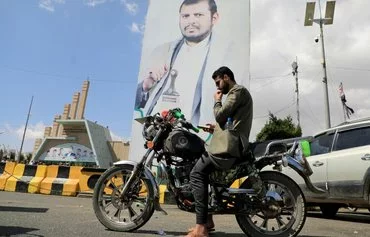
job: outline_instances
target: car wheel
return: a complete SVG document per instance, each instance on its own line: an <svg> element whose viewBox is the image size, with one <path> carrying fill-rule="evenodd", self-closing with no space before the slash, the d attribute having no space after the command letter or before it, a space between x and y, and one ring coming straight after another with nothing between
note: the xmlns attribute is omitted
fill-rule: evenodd
<svg viewBox="0 0 370 237"><path fill-rule="evenodd" d="M326 204L324 205L320 205L320 209L324 217L330 218L334 217L337 213L340 207L339 205Z"/></svg>

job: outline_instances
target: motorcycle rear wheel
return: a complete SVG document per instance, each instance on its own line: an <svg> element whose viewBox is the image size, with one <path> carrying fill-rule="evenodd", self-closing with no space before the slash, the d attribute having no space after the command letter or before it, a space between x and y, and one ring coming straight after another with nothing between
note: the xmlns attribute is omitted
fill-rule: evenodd
<svg viewBox="0 0 370 237"><path fill-rule="evenodd" d="M131 175L134 167L130 165L123 165L125 166L112 167L103 173L95 185L93 197L93 208L96 216L101 223L107 228L114 231L127 232L133 231L143 226L151 217L154 211L154 191L148 178L142 177L138 178L133 187L128 189L127 195L124 196L124 200L120 199L120 194L125 184Z"/></svg>
<svg viewBox="0 0 370 237"><path fill-rule="evenodd" d="M265 211L261 211L257 213L249 215L236 215L236 219L240 227L247 236L252 237L264 237L268 236L275 237L285 237L287 236L292 237L297 236L303 227L306 219L306 208L304 195L298 185L288 177L277 172L261 172L260 175L266 188L267 192L266 196L270 197L268 202L273 203L281 208L277 212L272 214ZM250 188L250 185L247 179L241 186L240 188ZM273 196L282 198L282 202L275 202Z"/></svg>

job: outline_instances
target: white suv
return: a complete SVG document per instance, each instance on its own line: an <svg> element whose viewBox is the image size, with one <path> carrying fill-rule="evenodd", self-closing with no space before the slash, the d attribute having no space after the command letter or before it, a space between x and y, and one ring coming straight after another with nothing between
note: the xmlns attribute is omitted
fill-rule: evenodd
<svg viewBox="0 0 370 237"><path fill-rule="evenodd" d="M328 217L334 216L340 207L349 207L368 208L370 211L370 118L348 122L324 131L314 136L310 143L310 156L306 158L314 172L310 177L314 185L326 191L324 194L317 194L309 191L306 187L302 178L294 171L289 168L284 168L283 172L295 180L301 187L305 195L308 205L319 206L323 214Z"/></svg>

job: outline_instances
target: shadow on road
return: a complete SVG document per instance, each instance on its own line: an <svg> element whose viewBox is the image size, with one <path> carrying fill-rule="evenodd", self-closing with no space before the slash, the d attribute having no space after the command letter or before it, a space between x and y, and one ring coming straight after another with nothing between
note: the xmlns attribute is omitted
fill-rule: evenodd
<svg viewBox="0 0 370 237"><path fill-rule="evenodd" d="M342 212L337 214L335 217L331 218L327 218L322 215L321 212L310 212L306 215L309 217L319 218L324 219L330 219L335 220L352 222L361 223L370 223L370 214L368 213L363 213L351 212L353 213L348 212L344 213Z"/></svg>
<svg viewBox="0 0 370 237"><path fill-rule="evenodd" d="M23 207L5 206L0 206L0 211L9 212L29 212L40 213L44 213L48 211L48 208L37 208Z"/></svg>
<svg viewBox="0 0 370 237"><path fill-rule="evenodd" d="M5 236L22 235L27 234L27 236L32 236L43 237L43 235L39 235L30 233L28 232L37 231L40 229L31 228L27 228L16 226L0 226L0 236Z"/></svg>
<svg viewBox="0 0 370 237"><path fill-rule="evenodd" d="M239 234L233 233L227 233L220 231L216 231L214 232L210 232L210 237L243 237L247 236L243 233L237 233ZM157 231L139 230L138 230L134 232L135 234L135 236L139 236L140 234L147 235L147 234L156 235L160 236ZM185 232L165 231L165 235L168 236L184 236L188 233ZM313 235L299 235L299 237L328 237L330 236L325 236L319 235L321 236Z"/></svg>

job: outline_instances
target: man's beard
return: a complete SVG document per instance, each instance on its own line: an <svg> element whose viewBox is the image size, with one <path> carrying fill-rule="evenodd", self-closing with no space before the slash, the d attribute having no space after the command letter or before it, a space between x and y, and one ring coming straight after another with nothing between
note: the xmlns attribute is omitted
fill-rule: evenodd
<svg viewBox="0 0 370 237"><path fill-rule="evenodd" d="M221 90L222 94L224 94L224 95L228 94L228 93L230 89L230 85L228 84L224 86Z"/></svg>
<svg viewBox="0 0 370 237"><path fill-rule="evenodd" d="M196 43L198 43L204 40L210 33L210 31L209 31L207 32L206 32L200 35L192 36L188 36L184 35L185 40L189 42Z"/></svg>

